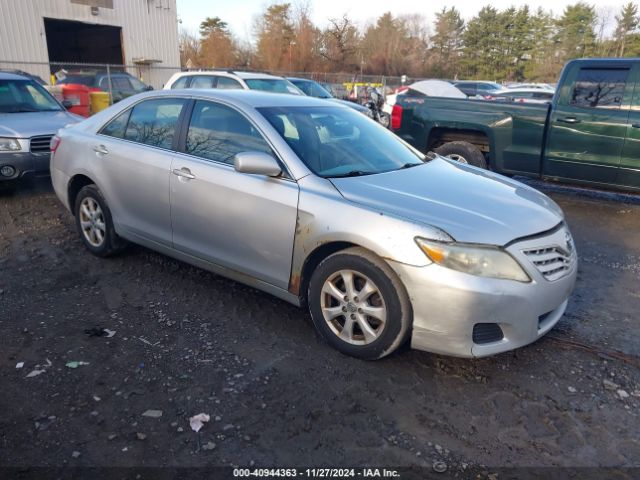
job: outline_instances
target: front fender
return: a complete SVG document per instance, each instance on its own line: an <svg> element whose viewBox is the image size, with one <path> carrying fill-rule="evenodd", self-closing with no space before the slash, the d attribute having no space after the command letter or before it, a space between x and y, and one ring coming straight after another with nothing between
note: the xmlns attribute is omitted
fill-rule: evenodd
<svg viewBox="0 0 640 480"><path fill-rule="evenodd" d="M326 244L336 242L345 242L363 247L385 259L413 266L424 266L431 263L415 242L415 237L436 238L443 238L444 233L437 228L418 223L357 204L346 200L328 180L310 176L300 180L300 193L297 222L294 242L291 279L301 278L305 261L318 248ZM299 282L292 282L296 289Z"/></svg>

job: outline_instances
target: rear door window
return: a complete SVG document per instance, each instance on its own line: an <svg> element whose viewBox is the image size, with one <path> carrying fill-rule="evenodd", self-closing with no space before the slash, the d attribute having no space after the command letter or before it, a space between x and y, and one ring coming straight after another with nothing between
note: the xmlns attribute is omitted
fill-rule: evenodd
<svg viewBox="0 0 640 480"><path fill-rule="evenodd" d="M172 146L179 118L186 101L185 99L168 98L170 99L159 99L147 100L139 103L133 107L125 132L124 138L131 141L143 144L166 149L170 149Z"/></svg>
<svg viewBox="0 0 640 480"><path fill-rule="evenodd" d="M619 109L623 100L629 69L610 69L584 68L579 71L571 96L570 105L583 108Z"/></svg>
<svg viewBox="0 0 640 480"><path fill-rule="evenodd" d="M217 86L218 89L241 89L243 88L241 84L235 80L231 78L225 77L218 77Z"/></svg>
<svg viewBox="0 0 640 480"><path fill-rule="evenodd" d="M271 148L254 126L241 114L232 108L212 102L204 101L196 101L187 134L185 153L205 159L228 164L233 164L235 154L247 151L258 151L272 154Z"/></svg>
<svg viewBox="0 0 640 480"><path fill-rule="evenodd" d="M206 88L215 88L216 78L215 76L198 75L193 77L189 88L201 89Z"/></svg>
<svg viewBox="0 0 640 480"><path fill-rule="evenodd" d="M112 89L125 92L130 92L134 90L128 78L120 76L113 76L112 79Z"/></svg>

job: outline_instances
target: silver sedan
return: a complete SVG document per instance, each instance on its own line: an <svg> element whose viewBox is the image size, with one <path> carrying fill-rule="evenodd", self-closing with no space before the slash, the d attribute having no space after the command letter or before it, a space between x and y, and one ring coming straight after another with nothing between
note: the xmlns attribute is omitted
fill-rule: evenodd
<svg viewBox="0 0 640 480"><path fill-rule="evenodd" d="M424 156L376 123L346 107L311 98L242 91L173 90L136 95L75 126L62 130L52 141L51 173L56 194L75 217L78 232L87 249L98 256L113 255L131 241L260 289L297 305L308 306L315 326L330 345L347 354L366 359L382 358L410 339L412 348L465 357L490 355L531 343L549 331L563 315L577 276L577 254L562 212L552 200L528 186L489 172L441 158Z"/></svg>

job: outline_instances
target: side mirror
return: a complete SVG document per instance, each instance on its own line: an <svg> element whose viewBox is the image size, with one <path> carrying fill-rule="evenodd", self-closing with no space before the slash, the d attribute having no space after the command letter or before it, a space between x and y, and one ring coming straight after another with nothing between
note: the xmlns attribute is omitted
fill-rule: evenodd
<svg viewBox="0 0 640 480"><path fill-rule="evenodd" d="M73 107L73 103L69 100L64 100L61 102L63 107L68 110L69 109L72 107Z"/></svg>
<svg viewBox="0 0 640 480"><path fill-rule="evenodd" d="M234 166L236 171L243 173L263 175L275 177L281 174L282 172L281 168L276 159L272 156L266 153L254 151L242 152L235 155L234 160Z"/></svg>

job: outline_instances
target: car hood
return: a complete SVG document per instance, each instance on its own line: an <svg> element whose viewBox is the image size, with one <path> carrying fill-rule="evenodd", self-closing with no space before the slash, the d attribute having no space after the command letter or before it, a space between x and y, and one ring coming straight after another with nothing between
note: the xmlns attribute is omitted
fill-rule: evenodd
<svg viewBox="0 0 640 480"><path fill-rule="evenodd" d="M330 98L332 99L327 99L329 100L349 107L360 112L365 112L369 110L368 108L362 105L350 101L334 98Z"/></svg>
<svg viewBox="0 0 640 480"><path fill-rule="evenodd" d="M52 112L35 112L13 113L4 113L0 114L0 136L19 138L28 138L33 136L55 134L60 129L70 124L77 123L85 118L70 113L66 111L54 111Z"/></svg>
<svg viewBox="0 0 640 480"><path fill-rule="evenodd" d="M366 176L330 179L342 195L348 200L417 222L435 226L445 231L457 241L461 242L504 245L515 239L549 230L558 225L563 219L562 211L553 200L536 190L521 183L490 172L437 157L424 165L385 173Z"/></svg>

